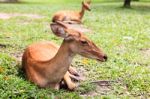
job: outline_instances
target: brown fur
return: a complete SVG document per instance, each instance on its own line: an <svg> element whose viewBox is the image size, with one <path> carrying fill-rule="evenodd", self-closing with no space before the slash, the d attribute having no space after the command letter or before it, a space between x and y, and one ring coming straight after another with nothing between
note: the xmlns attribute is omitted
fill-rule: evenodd
<svg viewBox="0 0 150 99"><path fill-rule="evenodd" d="M51 28L57 28L52 30L58 30L53 32L60 33L66 33L62 36L64 39L60 47L59 47L55 44L49 41L38 42L30 45L25 51L22 58L22 64L26 74L28 80L34 83L40 87L50 87L55 89L59 89L59 84L62 79L65 81L69 89L73 90L76 86L76 84L72 82L69 76L69 72L67 72L71 64L71 62L73 58L76 54L79 54L85 57L95 59L101 61L106 61L107 59L106 55L103 53L101 49L100 49L82 33L79 33L76 31L71 30L71 33L68 27L64 27L66 26L62 23L57 22L59 23L58 24L62 25L63 29L57 29L59 28L57 27L53 27L53 23L51 26Z"/></svg>
<svg viewBox="0 0 150 99"><path fill-rule="evenodd" d="M82 7L81 11L60 11L55 13L52 19L53 22L59 21L63 21L69 23L73 23L73 22L77 23L81 23L81 21L84 15L85 11L86 10L90 11L90 5L91 1L86 1L88 2L82 2Z"/></svg>

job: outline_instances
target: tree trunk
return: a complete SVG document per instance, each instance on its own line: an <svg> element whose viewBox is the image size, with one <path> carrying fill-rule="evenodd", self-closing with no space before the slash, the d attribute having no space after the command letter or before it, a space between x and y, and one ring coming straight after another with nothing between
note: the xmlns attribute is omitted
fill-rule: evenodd
<svg viewBox="0 0 150 99"><path fill-rule="evenodd" d="M132 0L124 0L124 7L130 7L131 1Z"/></svg>

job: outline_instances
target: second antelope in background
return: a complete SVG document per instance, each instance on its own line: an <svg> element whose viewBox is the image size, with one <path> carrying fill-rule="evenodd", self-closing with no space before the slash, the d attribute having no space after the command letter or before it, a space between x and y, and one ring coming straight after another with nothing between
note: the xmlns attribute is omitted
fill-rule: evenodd
<svg viewBox="0 0 150 99"><path fill-rule="evenodd" d="M86 10L90 11L91 9L90 8L91 0L87 1L83 1L82 3L82 7L81 11L60 11L55 13L52 19L53 22L60 21L61 21L68 23L72 23L70 24L75 23L82 23L82 21L81 21L84 15L85 11Z"/></svg>

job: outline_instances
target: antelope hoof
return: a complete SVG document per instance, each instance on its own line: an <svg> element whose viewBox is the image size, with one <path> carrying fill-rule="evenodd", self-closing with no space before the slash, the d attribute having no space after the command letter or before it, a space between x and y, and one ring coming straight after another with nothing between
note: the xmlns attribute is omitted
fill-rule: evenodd
<svg viewBox="0 0 150 99"><path fill-rule="evenodd" d="M72 91L76 89L77 87L78 86L74 83L70 83L68 86L68 89Z"/></svg>
<svg viewBox="0 0 150 99"><path fill-rule="evenodd" d="M79 76L75 76L71 74L69 74L69 76L71 79L72 80L76 82L81 81L83 79Z"/></svg>
<svg viewBox="0 0 150 99"><path fill-rule="evenodd" d="M75 76L80 76L76 69L71 66L70 65L68 72L69 70L69 73Z"/></svg>

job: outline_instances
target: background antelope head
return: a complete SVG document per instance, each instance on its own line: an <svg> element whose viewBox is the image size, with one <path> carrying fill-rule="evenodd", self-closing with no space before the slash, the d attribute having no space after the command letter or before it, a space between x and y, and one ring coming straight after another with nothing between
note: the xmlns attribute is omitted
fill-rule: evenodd
<svg viewBox="0 0 150 99"><path fill-rule="evenodd" d="M86 0L82 1L82 5L85 10L91 11L90 4L91 4L91 0L85 1Z"/></svg>

